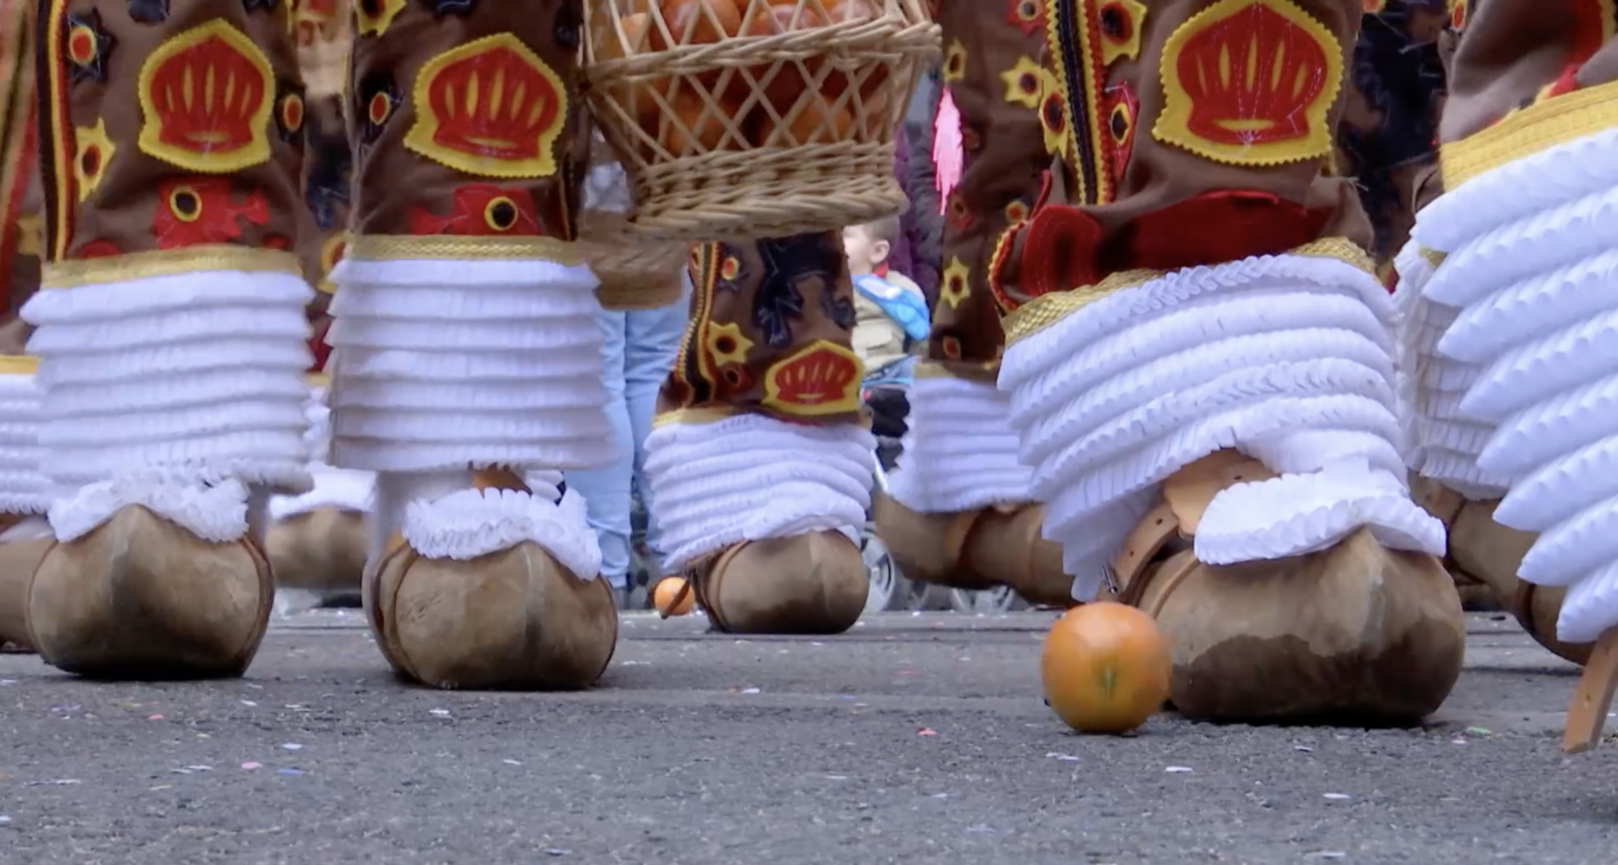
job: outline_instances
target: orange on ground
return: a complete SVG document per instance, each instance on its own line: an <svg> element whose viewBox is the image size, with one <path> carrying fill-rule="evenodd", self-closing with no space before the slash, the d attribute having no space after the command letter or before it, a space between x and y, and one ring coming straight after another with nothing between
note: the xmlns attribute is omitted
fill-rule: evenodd
<svg viewBox="0 0 1618 865"><path fill-rule="evenodd" d="M1066 724L1084 733L1123 733L1137 728L1160 709L1169 696L1172 662L1169 645L1149 615L1134 608L1109 601L1076 606L1057 620L1047 636L1041 657L1041 673L1046 702Z"/></svg>
<svg viewBox="0 0 1618 865"><path fill-rule="evenodd" d="M687 585L683 578L675 577L667 577L656 584L654 591L654 606L663 618L687 615L693 610L695 596L695 591L684 591ZM680 597L683 590L685 597Z"/></svg>

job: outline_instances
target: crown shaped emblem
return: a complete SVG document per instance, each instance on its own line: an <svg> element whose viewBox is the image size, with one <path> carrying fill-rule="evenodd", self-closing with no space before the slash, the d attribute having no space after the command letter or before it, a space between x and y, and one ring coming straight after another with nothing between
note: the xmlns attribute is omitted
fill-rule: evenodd
<svg viewBox="0 0 1618 865"><path fill-rule="evenodd" d="M144 114L138 141L139 149L154 157L192 171L211 173L231 173L267 161L271 155L267 134L274 98L274 75L270 62L252 40L223 20L215 20L170 37L148 56L139 72L138 97Z"/></svg>
<svg viewBox="0 0 1618 865"><path fill-rule="evenodd" d="M849 349L826 340L816 340L802 350L772 365L766 373L763 405L786 414L804 416L818 416L858 411L860 405L860 388L863 370L858 356Z"/></svg>
<svg viewBox="0 0 1618 865"><path fill-rule="evenodd" d="M563 128L568 110L564 82L535 52L509 32L476 40L441 54L428 61L417 76L414 93L416 120L405 139L407 148L459 171L487 177L528 178L554 175L558 167L551 150Z"/></svg>
<svg viewBox="0 0 1618 865"><path fill-rule="evenodd" d="M1154 137L1217 161L1247 165L1271 165L1325 156L1331 151L1327 115L1339 92L1343 75L1343 50L1332 32L1287 0L1221 0L1183 23L1166 42L1160 71L1165 91L1165 107L1153 130Z"/></svg>

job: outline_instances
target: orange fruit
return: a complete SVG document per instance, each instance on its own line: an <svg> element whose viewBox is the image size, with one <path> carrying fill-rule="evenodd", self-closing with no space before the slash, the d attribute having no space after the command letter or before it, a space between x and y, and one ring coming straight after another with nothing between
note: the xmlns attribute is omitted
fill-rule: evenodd
<svg viewBox="0 0 1618 865"><path fill-rule="evenodd" d="M656 584L654 591L654 606L663 618L687 615L694 609L695 591L685 591L688 583L681 577L667 577ZM680 596L684 591L684 597Z"/></svg>
<svg viewBox="0 0 1618 865"><path fill-rule="evenodd" d="M1137 609L1110 601L1075 606L1056 621L1046 638L1040 663L1046 703L1069 726L1084 733L1123 733L1137 728L1160 709L1169 696L1172 662L1169 645L1150 616Z"/></svg>
<svg viewBox="0 0 1618 865"><path fill-rule="evenodd" d="M847 139L853 125L853 115L845 108L839 108L831 113L830 130L826 128L827 107L819 98L813 98L786 126L787 135L777 135L781 128L777 122L767 114L760 113L756 119L758 124L754 133L750 136L756 146L766 147L775 146L781 147L831 143Z"/></svg>
<svg viewBox="0 0 1618 865"><path fill-rule="evenodd" d="M690 45L714 43L724 37L736 35L741 26L741 15L733 0L662 0L658 8L676 44ZM650 28L652 50L661 51L671 47L655 23Z"/></svg>
<svg viewBox="0 0 1618 865"><path fill-rule="evenodd" d="M716 151L725 134L725 127L720 115L727 113L727 106L721 104L718 110L710 111L705 100L688 86L677 91L670 104L674 112L674 118L663 117L660 142L676 159Z"/></svg>

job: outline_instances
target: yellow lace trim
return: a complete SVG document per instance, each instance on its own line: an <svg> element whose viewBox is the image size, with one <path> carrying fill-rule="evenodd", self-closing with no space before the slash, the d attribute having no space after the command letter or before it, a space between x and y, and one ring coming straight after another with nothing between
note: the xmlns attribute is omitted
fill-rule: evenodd
<svg viewBox="0 0 1618 865"><path fill-rule="evenodd" d="M1458 141L1442 145L1439 154L1442 179L1446 190L1453 190L1467 181L1488 171L1545 150L1618 126L1618 81L1568 93L1511 113L1494 125Z"/></svg>
<svg viewBox="0 0 1618 865"><path fill-rule="evenodd" d="M0 355L0 375L33 375L37 373L38 358L30 356L10 356Z"/></svg>
<svg viewBox="0 0 1618 865"><path fill-rule="evenodd" d="M1164 271L1142 269L1113 273L1095 285L1039 297L1008 314L1002 321L1008 347L1053 325L1069 315L1113 293L1142 285L1165 275ZM1333 258L1375 275L1375 262L1358 246L1344 238L1326 238L1291 250L1285 254Z"/></svg>
<svg viewBox="0 0 1618 865"><path fill-rule="evenodd" d="M302 276L302 270L296 255L286 251L223 245L209 245L176 250L165 250L131 253L101 258L72 260L49 263L43 269L42 286L51 289L68 289L87 285L121 282L207 271L276 272Z"/></svg>
<svg viewBox="0 0 1618 865"><path fill-rule="evenodd" d="M355 237L344 258L373 261L423 260L547 260L566 266L576 266L584 262L577 244L548 237L395 236L373 236Z"/></svg>

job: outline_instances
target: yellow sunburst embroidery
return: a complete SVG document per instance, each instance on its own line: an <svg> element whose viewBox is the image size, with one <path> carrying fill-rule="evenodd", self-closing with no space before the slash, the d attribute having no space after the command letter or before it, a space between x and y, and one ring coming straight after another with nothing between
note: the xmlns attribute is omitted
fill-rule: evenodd
<svg viewBox="0 0 1618 865"><path fill-rule="evenodd" d="M745 364L748 353L755 344L744 335L736 323L710 323L708 323L705 346L715 365Z"/></svg>
<svg viewBox="0 0 1618 865"><path fill-rule="evenodd" d="M945 82L957 82L965 79L967 73L968 51L964 44L959 40L952 40L945 53L943 64L943 78Z"/></svg>
<svg viewBox="0 0 1618 865"><path fill-rule="evenodd" d="M407 6L407 0L360 0L355 6L357 30L360 35L374 34L380 36L390 27L394 19Z"/></svg>
<svg viewBox="0 0 1618 865"><path fill-rule="evenodd" d="M970 275L970 267L958 257L952 257L942 276L940 297L952 309L956 309L971 296Z"/></svg>
<svg viewBox="0 0 1618 865"><path fill-rule="evenodd" d="M104 119L98 119L95 127L79 127L74 130L76 143L74 170L78 199L81 203L90 197L105 176L106 170L117 148L107 133Z"/></svg>
<svg viewBox="0 0 1618 865"><path fill-rule="evenodd" d="M1029 57L1021 56L1014 66L1001 74L1001 78L1006 87L1004 98L1006 102L1023 106L1032 109L1038 109L1043 90L1043 69Z"/></svg>

